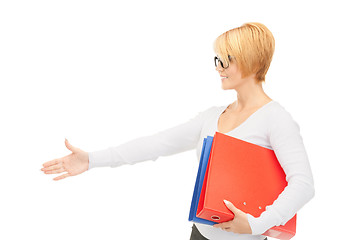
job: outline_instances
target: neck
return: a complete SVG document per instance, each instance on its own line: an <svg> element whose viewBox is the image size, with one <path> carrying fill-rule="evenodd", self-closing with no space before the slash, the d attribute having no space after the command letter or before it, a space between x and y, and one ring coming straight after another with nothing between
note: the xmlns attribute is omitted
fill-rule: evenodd
<svg viewBox="0 0 360 240"><path fill-rule="evenodd" d="M271 101L272 99L268 96L267 96L262 87L262 82L258 82L253 76L251 76L245 80L241 86L236 87L235 89L237 93L237 101L233 104L235 104L234 109L236 111L240 111L253 108L257 108Z"/></svg>

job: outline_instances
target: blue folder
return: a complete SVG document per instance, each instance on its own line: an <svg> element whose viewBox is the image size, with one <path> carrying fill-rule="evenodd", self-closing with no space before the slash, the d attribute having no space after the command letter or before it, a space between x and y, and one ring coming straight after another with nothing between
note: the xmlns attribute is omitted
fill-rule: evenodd
<svg viewBox="0 0 360 240"><path fill-rule="evenodd" d="M203 142L202 149L198 171L192 199L189 216L189 221L197 222L200 223L204 224L213 225L218 222L215 222L200 218L196 217L197 210L203 182L205 175L207 167L209 157L212 145L213 140L213 136L207 136L207 138L204 138Z"/></svg>

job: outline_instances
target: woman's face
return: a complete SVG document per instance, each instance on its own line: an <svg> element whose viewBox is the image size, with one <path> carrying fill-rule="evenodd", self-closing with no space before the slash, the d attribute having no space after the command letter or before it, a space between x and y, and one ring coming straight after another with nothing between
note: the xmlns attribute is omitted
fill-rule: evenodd
<svg viewBox="0 0 360 240"><path fill-rule="evenodd" d="M242 78L242 74L240 69L237 66L236 60L235 58L230 56L230 60L228 68L224 68L220 65L222 64L217 64L216 70L219 74L222 82L222 87L224 90L229 89L235 89L244 83L244 79Z"/></svg>

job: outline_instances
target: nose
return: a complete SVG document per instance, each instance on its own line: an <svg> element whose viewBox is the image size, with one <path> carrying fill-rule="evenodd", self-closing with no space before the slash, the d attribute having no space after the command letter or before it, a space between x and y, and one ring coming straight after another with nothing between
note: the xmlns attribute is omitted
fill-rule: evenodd
<svg viewBox="0 0 360 240"><path fill-rule="evenodd" d="M216 69L215 67L216 71L221 72L219 71L224 71L223 67L222 69L220 62L218 65L217 63Z"/></svg>

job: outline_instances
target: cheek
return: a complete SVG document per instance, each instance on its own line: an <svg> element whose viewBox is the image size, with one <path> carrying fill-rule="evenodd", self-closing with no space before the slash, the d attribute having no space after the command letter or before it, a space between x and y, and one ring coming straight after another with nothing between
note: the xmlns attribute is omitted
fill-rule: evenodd
<svg viewBox="0 0 360 240"><path fill-rule="evenodd" d="M235 75L230 77L224 81L223 80L223 84L224 84L228 87L233 88L237 86L242 85L244 81L243 80L240 75Z"/></svg>
<svg viewBox="0 0 360 240"><path fill-rule="evenodd" d="M239 68L234 64L231 64L227 70L228 70L227 72L229 76L231 76L235 78L241 78L241 72Z"/></svg>
<svg viewBox="0 0 360 240"><path fill-rule="evenodd" d="M228 75L230 80L235 83L236 82L242 82L242 77L241 72L237 71L233 71L228 73L230 74Z"/></svg>
<svg viewBox="0 0 360 240"><path fill-rule="evenodd" d="M233 74L228 76L230 77L226 80L230 80L228 81L235 83L241 81L241 76L240 76L237 74Z"/></svg>

